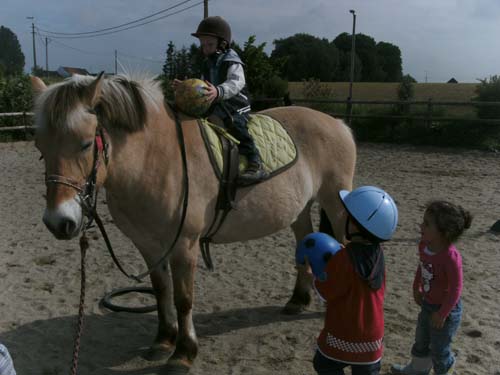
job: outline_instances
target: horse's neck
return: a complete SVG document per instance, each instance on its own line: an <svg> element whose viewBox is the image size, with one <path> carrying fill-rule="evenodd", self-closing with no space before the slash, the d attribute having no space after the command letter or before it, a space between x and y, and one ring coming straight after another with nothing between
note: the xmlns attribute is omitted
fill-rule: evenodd
<svg viewBox="0 0 500 375"><path fill-rule="evenodd" d="M165 184L169 180L180 178L181 160L179 155L175 125L172 118L164 110L159 113L151 115L148 123L143 130L132 133L111 136L111 158L105 185L107 190L116 191L132 196L137 194L142 196L158 184Z"/></svg>

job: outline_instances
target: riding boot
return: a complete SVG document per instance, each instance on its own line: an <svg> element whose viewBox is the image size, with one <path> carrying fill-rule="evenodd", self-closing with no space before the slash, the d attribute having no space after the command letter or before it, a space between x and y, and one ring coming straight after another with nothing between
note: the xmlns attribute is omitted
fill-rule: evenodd
<svg viewBox="0 0 500 375"><path fill-rule="evenodd" d="M430 357L417 357L413 356L411 361L406 365L398 365L396 364L391 366L391 374L414 375L428 375L432 367L432 361Z"/></svg>
<svg viewBox="0 0 500 375"><path fill-rule="evenodd" d="M452 365L448 370L447 372L443 373L439 373L435 372L435 375L452 375L454 372L455 365L456 361L454 361Z"/></svg>
<svg viewBox="0 0 500 375"><path fill-rule="evenodd" d="M268 173L264 170L262 162L260 157L258 154L249 160L247 165L245 169L238 177L238 185L243 186L249 185L255 183L264 179L268 177Z"/></svg>

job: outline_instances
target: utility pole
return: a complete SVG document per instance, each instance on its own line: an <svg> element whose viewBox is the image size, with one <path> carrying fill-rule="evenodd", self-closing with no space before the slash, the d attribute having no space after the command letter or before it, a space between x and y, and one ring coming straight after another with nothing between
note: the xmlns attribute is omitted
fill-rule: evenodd
<svg viewBox="0 0 500 375"><path fill-rule="evenodd" d="M115 72L114 72L116 76L117 74L117 51L115 48Z"/></svg>
<svg viewBox="0 0 500 375"><path fill-rule="evenodd" d="M45 44L46 60L46 78L50 77L49 76L48 61L48 39L49 38L45 37Z"/></svg>
<svg viewBox="0 0 500 375"><path fill-rule="evenodd" d="M32 22L32 35L33 53L33 57L34 63L33 70L33 74L37 73L35 72L37 67L36 56L35 36L35 29L34 22ZM25 18L29 19L34 20L34 17L32 16L28 17Z"/></svg>
<svg viewBox="0 0 500 375"><path fill-rule="evenodd" d="M204 19L208 17L208 0L204 0Z"/></svg>
<svg viewBox="0 0 500 375"><path fill-rule="evenodd" d="M353 24L351 40L352 40L351 53L351 62L350 77L349 94L348 101L349 99L348 107L348 111L349 125L351 125L352 119L352 90L354 78L355 55L355 33L356 19L356 15L354 10L350 10L349 12L353 15Z"/></svg>

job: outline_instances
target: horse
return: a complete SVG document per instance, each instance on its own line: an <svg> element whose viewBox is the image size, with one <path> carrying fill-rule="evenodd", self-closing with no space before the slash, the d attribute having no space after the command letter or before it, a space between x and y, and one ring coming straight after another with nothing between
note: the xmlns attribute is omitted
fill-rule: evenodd
<svg viewBox="0 0 500 375"><path fill-rule="evenodd" d="M76 75L61 82L46 86L40 78L32 77L31 81L35 99L35 145L42 154L45 166L47 194L43 222L57 239L68 240L78 236L83 230L86 217L83 192L89 185L89 176L93 176L95 187L105 187L107 204L115 224L137 247L148 267L152 267L170 245L170 252L161 266L154 268L150 276L156 299L158 320L156 336L150 349L152 353L162 353L168 357L165 367L189 370L198 352L198 343L192 318L194 275L197 263L200 237L207 231L215 214L219 184L200 133L197 119L178 113L167 105L159 84L152 78L134 78L124 75L105 77L101 74L97 77ZM338 240L344 240L346 215L337 193L343 189L351 191L356 160L356 146L350 128L341 121L315 110L298 106L272 108L259 112L270 116L282 124L296 144L298 157L292 166L269 179L251 186L238 188L235 199L237 210L231 211L213 239L213 243L228 243L259 238L291 226L297 242L312 231L311 206L316 200L328 217ZM311 276L304 267L298 267L297 276L293 293L283 309L283 313L298 314L311 301ZM185 183L189 176L188 207L183 211ZM184 143L179 142L176 117L182 129ZM176 238L173 228L181 228Z"/></svg>

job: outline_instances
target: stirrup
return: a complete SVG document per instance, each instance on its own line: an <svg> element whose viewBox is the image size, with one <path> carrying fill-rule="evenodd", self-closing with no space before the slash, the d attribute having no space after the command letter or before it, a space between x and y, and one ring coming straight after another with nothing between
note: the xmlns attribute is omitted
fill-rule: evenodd
<svg viewBox="0 0 500 375"><path fill-rule="evenodd" d="M268 177L268 173L264 170L262 165L263 164L259 163L256 170L252 165L251 167L246 169L243 173L238 176L237 181L238 185L243 186L252 184L260 181Z"/></svg>

